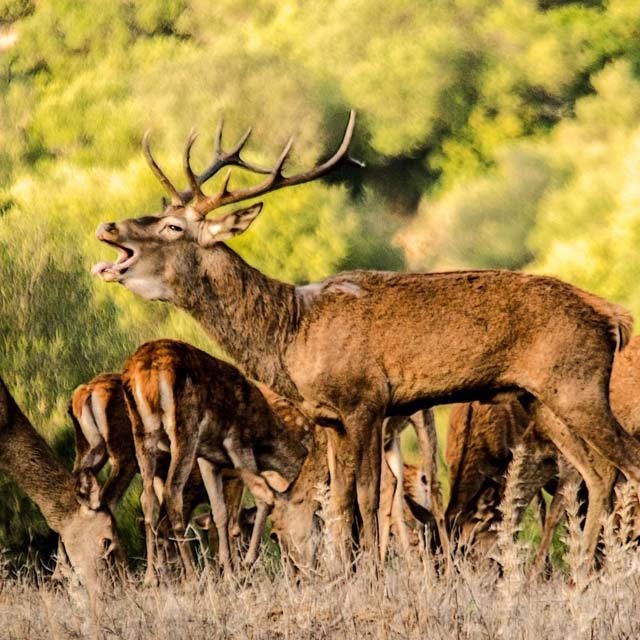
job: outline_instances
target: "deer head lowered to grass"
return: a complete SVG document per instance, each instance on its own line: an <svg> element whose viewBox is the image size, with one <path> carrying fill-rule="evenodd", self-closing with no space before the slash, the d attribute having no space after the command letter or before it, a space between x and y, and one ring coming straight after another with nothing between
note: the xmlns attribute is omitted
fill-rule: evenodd
<svg viewBox="0 0 640 640"><path fill-rule="evenodd" d="M4 383L0 378L0 468L11 476L39 507L49 526L59 534L64 544L73 569L87 589L92 600L98 596L111 560L115 559L119 546L114 520L107 508L94 502L99 489L96 485L90 488L94 499L85 500L77 494L74 477L61 463L44 440L35 430L10 394Z"/></svg>
<svg viewBox="0 0 640 640"><path fill-rule="evenodd" d="M143 480L142 504L145 520L148 559L146 582L155 583L154 535L159 505L154 485L158 460L168 450L170 459L163 490L163 502L178 542L178 546L188 577L194 573L193 558L184 540L185 526L183 490L196 461L209 498L218 535L220 560L227 576L233 571L228 538L229 517L222 486L222 471L236 468L251 490L256 484L269 493L269 485L283 492L297 476L307 454L303 434L287 428L257 387L244 378L234 367L188 344L171 340L157 340L143 344L125 363L123 381L138 461ZM252 538L245 562L250 566L257 558L262 531L268 512L270 497L263 501L256 495L257 511Z"/></svg>
<svg viewBox="0 0 640 640"><path fill-rule="evenodd" d="M189 167L194 137L189 137L183 161L190 189L178 191L152 158L146 137L144 147L150 166L173 200L160 214L101 224L96 236L119 251L118 261L98 264L93 271L107 282L118 282L144 298L164 300L188 311L247 374L300 404L314 422L336 427L328 432L335 454L330 499L335 540L349 539L355 495L363 521L364 544L371 548L377 538L382 423L386 415L405 415L434 404L473 399L495 391L523 389L540 399L559 420L550 437L563 452L571 448L577 468L592 469L591 449L632 478L640 479L640 444L624 433L612 414L607 397L613 354L627 342L633 320L626 310L555 278L507 271L464 271L432 274L355 271L337 274L319 283L298 287L270 278L247 264L223 241L245 231L261 210L259 203L209 221L205 216L216 208L259 196L273 190L317 179L350 159L347 153L354 126L353 112L340 148L329 160L304 173L285 178L282 170L292 143L288 144L271 170L250 165L239 158L248 133L229 154L222 151L220 130L213 164L197 177ZM205 196L201 185L223 167L236 165L267 176L258 186L230 190L229 172L217 194ZM600 524L592 516L587 523L589 552ZM586 442L586 452L570 445Z"/></svg>
<svg viewBox="0 0 640 640"><path fill-rule="evenodd" d="M496 532L487 528L500 518L499 510L504 481L511 459L511 452L519 444L524 444L522 453L525 457L524 472L518 480L520 512L532 498L557 473L557 486L553 487L553 501L545 515L541 541L532 564L534 574L543 570L554 531L565 511L567 486L577 485L575 470L549 441L546 432L550 427L544 420L550 416L541 413L537 402L523 393L500 394L490 402L474 402L457 405L451 413L447 441L447 455L451 492L447 512L448 525L460 530L460 538L467 544L471 535L484 547L495 542ZM610 383L610 399L613 412L626 432L637 438L640 433L640 337L636 335L615 358ZM604 515L612 496L612 487L617 475L605 473L590 484L598 487L597 495L589 494L589 502Z"/></svg>

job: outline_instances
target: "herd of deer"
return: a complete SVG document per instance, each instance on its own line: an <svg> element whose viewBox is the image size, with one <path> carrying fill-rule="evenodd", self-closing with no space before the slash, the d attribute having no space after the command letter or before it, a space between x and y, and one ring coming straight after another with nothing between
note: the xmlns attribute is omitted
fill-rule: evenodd
<svg viewBox="0 0 640 640"><path fill-rule="evenodd" d="M172 200L160 214L100 224L96 236L119 252L115 263L99 262L92 271L106 282L117 282L147 300L164 300L189 312L243 372L185 343L163 339L144 344L128 359L121 374L104 374L75 390L70 409L76 432L77 455L73 474L63 468L17 406L4 385L0 383L0 467L13 475L40 507L51 527L57 530L72 566L87 585L96 585L103 568L119 550L112 512L137 471L142 475L148 582L156 582L160 550L173 537L186 575L195 573L194 558L184 536L194 508L205 500L210 505L222 570L230 575L234 564L231 541L239 532L243 486L254 495L256 507L245 563L255 562L267 514L272 513L272 535L298 566L312 565L321 504L319 487L330 485L326 524L340 559L349 558L353 534L364 552L383 560L392 529L402 550L410 547L410 521L425 525L446 554L452 534L463 545L490 539L513 447L522 443L525 452L522 509L545 487L555 493L536 563L543 562L553 529L563 513L563 486L578 472L589 490L584 533L584 557L593 557L618 471L632 481L640 481L640 405L636 410L635 393L640 372L640 339L631 341L632 319L627 310L555 278L507 271L465 271L429 274L356 271L341 273L315 284L296 286L272 279L244 262L224 241L245 231L262 210L262 202L209 220L207 214L220 207L320 178L339 166L360 163L347 155L356 120L353 111L340 147L328 161L293 177L282 174L294 140L290 140L271 169L248 163L240 156L251 130L229 151L223 151L220 123L212 163L200 174L193 173L190 157L195 135L187 143L183 161L189 187L179 192L152 157L146 135L142 146L150 166ZM447 445L451 497L445 514L438 484L433 404L460 403L452 412ZM410 423L415 428L423 459L419 468L403 464L398 434ZM232 166L266 176L258 185L231 190L230 177ZM225 167L230 167L215 195L204 195L202 185ZM110 475L101 488L96 475L109 460Z"/></svg>

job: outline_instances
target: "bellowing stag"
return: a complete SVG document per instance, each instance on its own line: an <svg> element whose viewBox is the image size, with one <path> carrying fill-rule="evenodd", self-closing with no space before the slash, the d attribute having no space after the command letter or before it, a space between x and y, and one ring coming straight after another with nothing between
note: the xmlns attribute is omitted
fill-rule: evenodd
<svg viewBox="0 0 640 640"><path fill-rule="evenodd" d="M250 165L239 156L250 132L229 152L222 151L220 126L213 163L200 175L194 174L189 161L194 137L189 138L183 160L190 188L178 191L150 154L147 136L143 145L149 165L171 197L171 203L159 214L100 224L96 237L118 250L117 262L97 264L93 272L108 282L117 282L148 300L164 300L189 312L250 378L259 380L298 403L314 422L333 427L328 434L334 451L330 499L336 540L349 539L355 495L362 518L365 547L373 548L377 537L382 422L387 415L407 415L436 404L473 399L495 391L524 389L540 400L557 419L550 437L563 453L577 441L588 446L569 460L582 472L593 468L592 456L600 457L602 467L615 465L629 477L640 481L640 445L620 428L609 407L608 386L614 353L626 344L632 328L632 317L622 308L555 278L500 270L435 273L398 273L362 270L337 274L319 283L297 286L274 279L253 268L223 242L245 231L263 208L259 202L209 221L206 215L222 206L256 198L274 190L314 180L351 161L347 153L356 120L352 112L342 144L332 158L305 173L286 177L282 170L291 148L290 140L271 170ZM215 195L204 195L202 184L225 166L238 166L267 176L256 186L231 189L229 172ZM588 517L587 530L597 531L600 523ZM597 474L588 474L587 483L595 483Z"/></svg>

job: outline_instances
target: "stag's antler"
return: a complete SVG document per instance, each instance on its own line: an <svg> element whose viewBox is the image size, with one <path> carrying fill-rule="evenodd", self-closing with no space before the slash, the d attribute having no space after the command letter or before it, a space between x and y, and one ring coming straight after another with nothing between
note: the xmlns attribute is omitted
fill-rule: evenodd
<svg viewBox="0 0 640 640"><path fill-rule="evenodd" d="M209 166L199 175L195 174L190 165L190 154L197 135L192 131L186 145L183 162L185 171L190 185L189 189L178 192L151 156L148 143L148 131L143 142L144 152L151 169L170 195L172 204L185 204L195 198L194 209L203 217L211 211L225 205L256 197L278 189L311 181L323 176L342 164L351 164L361 167L365 164L349 156L347 152L352 138L355 125L355 111L351 111L349 121L341 145L331 158L314 168L300 174L286 177L281 172L292 147L294 138L289 139L273 168L269 169L248 163L242 159L240 155L251 133L251 129L247 130L232 150L226 153L222 149L222 133L223 121L221 117L217 129L213 159ZM261 184L234 190L228 190L231 169L227 172L220 190L215 195L207 196L202 192L201 186L225 166L238 166L255 173L264 174L268 176Z"/></svg>

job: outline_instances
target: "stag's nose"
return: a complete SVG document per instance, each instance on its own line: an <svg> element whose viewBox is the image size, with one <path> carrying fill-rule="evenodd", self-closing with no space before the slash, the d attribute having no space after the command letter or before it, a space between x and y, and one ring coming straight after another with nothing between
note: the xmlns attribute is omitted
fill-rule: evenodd
<svg viewBox="0 0 640 640"><path fill-rule="evenodd" d="M103 223L98 226L96 233L96 238L101 239L104 235L116 233L117 228L115 222L106 222L108 223Z"/></svg>

